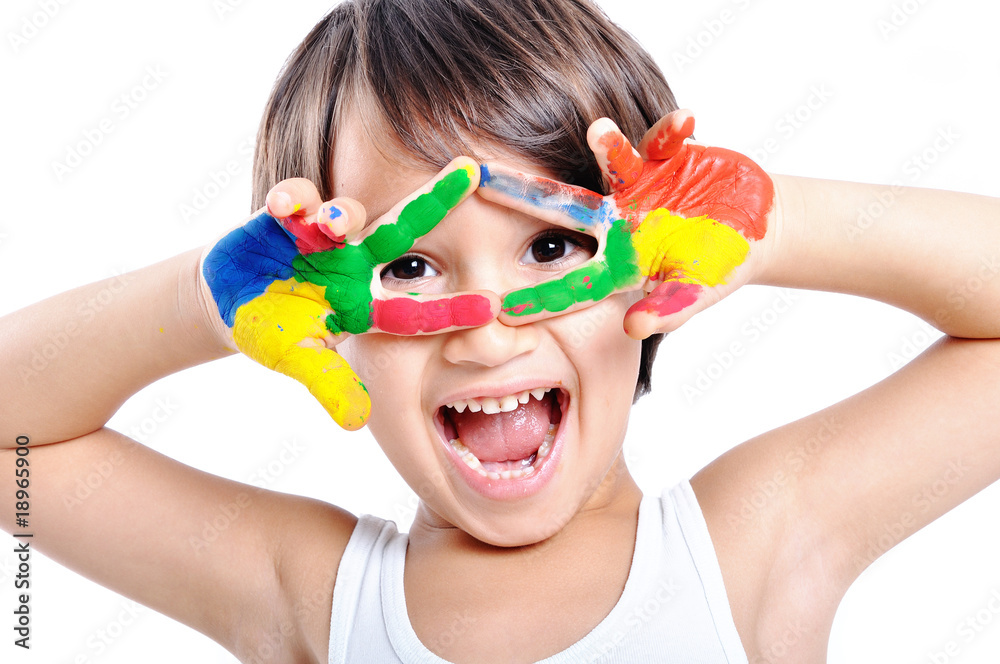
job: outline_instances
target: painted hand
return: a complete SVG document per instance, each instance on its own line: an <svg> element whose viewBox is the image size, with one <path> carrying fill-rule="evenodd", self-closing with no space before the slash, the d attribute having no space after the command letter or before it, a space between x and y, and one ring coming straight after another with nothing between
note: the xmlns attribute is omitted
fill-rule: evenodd
<svg viewBox="0 0 1000 664"><path fill-rule="evenodd" d="M598 251L588 262L560 278L504 294L501 320L508 324L518 324L585 307L614 293L643 289L647 294L630 308L624 320L625 332L637 339L676 328L747 281L752 270L749 258L753 246L765 236L773 200L773 185L767 174L754 162L737 152L689 143L695 120L688 111L677 111L664 117L643 137L638 153L611 120L601 119L591 125L587 139L613 192L609 196L491 164L483 165L479 192L483 197L557 225L594 235L598 240Z"/></svg>
<svg viewBox="0 0 1000 664"><path fill-rule="evenodd" d="M371 402L363 383L333 347L349 335L373 332L407 335L441 332L482 325L496 318L500 298L489 292L452 293L446 296L402 295L382 289L379 267L402 256L478 186L479 167L469 158L458 158L428 183L364 230L365 209L352 199L338 199L322 204L313 183L300 179L283 181L269 192L266 207L243 226L232 231L206 252L201 272L236 348L256 361L303 383L342 428L353 430L366 424Z"/></svg>

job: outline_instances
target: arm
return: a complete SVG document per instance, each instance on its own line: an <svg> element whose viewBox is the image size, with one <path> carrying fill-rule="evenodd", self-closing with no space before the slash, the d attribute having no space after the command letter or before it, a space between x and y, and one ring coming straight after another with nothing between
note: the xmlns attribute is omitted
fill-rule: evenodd
<svg viewBox="0 0 1000 664"><path fill-rule="evenodd" d="M301 551L335 566L354 524L351 515L311 500L264 491L213 476L178 463L104 427L105 422L131 394L163 375L228 354L201 301L197 278L201 251L193 251L112 280L77 288L0 319L0 337L3 347L0 388L2 443L8 449L19 434L31 437L31 545L101 584L194 627L237 653L253 651L254 639L286 623L296 628L288 643L290 652L301 654L309 649L307 636L328 629L329 604L318 603L320 610L297 615L293 590L302 577L279 578L284 542L306 543ZM30 365L39 340L62 334L69 339L61 354L40 370ZM100 488L81 501L76 495L77 483L101 465L113 469ZM0 495L4 506L3 529L13 530L14 484L4 481ZM222 514L232 518L224 533L210 542L203 529ZM0 451L0 467L14 469L14 451ZM245 611L253 605L271 607L270 611ZM331 577L318 586L333 592Z"/></svg>
<svg viewBox="0 0 1000 664"><path fill-rule="evenodd" d="M721 561L737 626L750 655L781 641L790 625L805 621L809 631L796 635L795 662L822 656L839 599L862 570L885 550L1000 477L1000 459L993 449L1000 432L994 413L999 391L995 384L1000 348L993 339L1000 328L1000 283L992 280L1000 265L1000 201L955 193L894 188L895 203L882 211L875 223L857 227L858 211L884 199L886 187L774 176L774 200L745 193L765 191L772 179L739 153L686 143L694 124L681 110L667 116L648 132L636 153L614 125L601 120L590 127L589 140L614 194L601 198L589 191L501 170L504 180L485 182L481 195L570 228L582 219L623 219L631 229L639 277L620 286L625 290L641 286L647 295L629 310L624 326L633 337L673 330L744 283L831 290L880 299L918 314L953 335L888 380L842 403L744 443L718 459L692 479ZM504 302L530 301L530 316L558 315L545 299L551 288L505 294ZM587 271L621 269L602 252L611 234L597 231L601 247ZM709 217L698 243L676 236L694 219ZM773 489L748 519L740 509L765 483ZM723 240L732 237L735 229L750 248L737 254ZM921 492L947 487L934 501L920 500ZM642 243L654 244L653 261L643 260ZM706 278L705 264L716 265L723 277ZM666 225L653 223L668 213L681 218ZM871 555L889 530L894 540Z"/></svg>
<svg viewBox="0 0 1000 664"><path fill-rule="evenodd" d="M495 318L496 296L490 293L386 298L371 285L378 263L395 260L475 189L478 171L469 159L460 159L363 231L364 211L354 200L323 206L329 219L343 207L339 227L320 220L320 195L308 181L285 181L271 191L288 216L260 213L205 252L191 252L129 275L110 297L108 283L95 284L52 298L2 319L0 333L11 352L3 356L4 444L9 449L22 434L31 438L31 527L38 549L90 578L199 630L245 659L280 637L280 661L325 661L333 587L338 564L356 521L349 513L313 500L256 489L186 467L103 426L122 401L144 385L173 371L224 355L233 343L253 359L303 382L337 421L351 428L362 425L368 397L360 405L343 386L357 384L357 378L334 350L343 330L358 333L374 330L407 333L445 331ZM26 375L37 340L63 333L73 339L47 369ZM83 500L74 495L77 483L98 467L109 468L100 487ZM85 324L76 320L80 305L94 300L103 303L89 311ZM13 483L4 483L0 499L14 506ZM14 453L6 448L0 458L14 468ZM13 514L5 512L3 528L13 530Z"/></svg>
<svg viewBox="0 0 1000 664"><path fill-rule="evenodd" d="M197 284L201 250L196 250L140 270L68 291L0 319L0 342L6 350L1 359L0 400L6 416L0 419L0 446L10 447L16 434L29 433L35 445L69 440L99 430L128 397L165 375L232 353L221 342L215 324L201 312L210 311ZM60 354L44 364L37 361L38 349L53 338L65 338L65 345Z"/></svg>
<svg viewBox="0 0 1000 664"><path fill-rule="evenodd" d="M775 236L775 243L756 283L847 293L877 299L914 313L952 337L993 338L1000 336L1000 318L997 311L1000 281L995 279L1000 271L1000 202L988 197L946 191L895 187L891 200L886 198L887 186L837 182L773 175L779 194L782 228ZM859 212L877 204L878 218L859 222Z"/></svg>
<svg viewBox="0 0 1000 664"><path fill-rule="evenodd" d="M918 315L950 335L891 377L857 395L820 412L753 439L724 455L692 480L706 512L736 609L768 604L768 599L798 597L800 605L789 610L810 611L831 622L842 595L859 574L886 550L1000 478L1000 458L995 448L1000 432L995 410L1000 393L995 379L1000 365L1000 280L995 279L1000 265L1000 201L975 195L904 188L873 224L861 230L857 212L883 197L887 187L775 176L778 229L755 282L767 284L844 292L882 300ZM747 643L772 643L788 622L764 626L748 611L736 618ZM780 491L750 520L740 517L741 502L780 473ZM763 573L752 571L747 562L771 560ZM754 583L735 582L740 575Z"/></svg>

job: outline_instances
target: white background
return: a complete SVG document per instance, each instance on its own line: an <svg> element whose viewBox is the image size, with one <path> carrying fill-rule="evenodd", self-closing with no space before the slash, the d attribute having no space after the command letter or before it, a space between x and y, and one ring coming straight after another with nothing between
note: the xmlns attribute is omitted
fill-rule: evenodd
<svg viewBox="0 0 1000 664"><path fill-rule="evenodd" d="M189 0L152 3L106 0L60 3L19 0L6 0L0 13L0 85L4 160L0 164L0 313L7 313L62 290L154 262L209 241L249 213L249 159L245 142L253 136L271 84L287 55L329 7L329 1ZM654 53L682 104L697 111L699 140L757 155L769 138L773 153L759 160L773 172L1000 194L997 168L1000 53L995 41L1000 5L986 0L843 0L824 4L782 0L691 2L604 0L607 11ZM790 293L794 304L781 314L772 309L778 290L748 287L672 335L662 346L655 374L655 391L636 406L626 450L642 489L652 493L686 478L734 444L851 395L889 374L904 354L932 340L918 319L877 303L833 294ZM331 501L356 513L375 513L407 526L415 502L367 433L342 433L300 386L239 356L171 376L136 394L110 422L182 461L224 476ZM837 616L830 646L830 662L988 662L1000 657L1000 619L989 608L991 593L1000 589L1000 491L994 486L885 555L852 587ZM41 663L234 662L232 656L194 631L141 607L134 619L125 610L131 603L36 554L32 566L33 648L28 654L12 646L13 557L7 545L0 552L0 661ZM53 169L106 118L113 129L61 180ZM126 117L119 97L142 85L148 67L162 72L163 80L137 92ZM968 640L957 631L958 623L977 616L985 625ZM197 215L184 219L182 205L195 206L197 191L210 200ZM684 394L701 373L712 382L703 395ZM931 149L942 129L958 136L944 151ZM213 177L233 160L237 175L215 187ZM746 351L732 362L719 355L735 341ZM934 162L922 171L910 160L929 149ZM746 333L755 316L767 329L757 339ZM931 660L954 640L961 654ZM795 127L783 118L798 111ZM296 452L279 460L284 445Z"/></svg>

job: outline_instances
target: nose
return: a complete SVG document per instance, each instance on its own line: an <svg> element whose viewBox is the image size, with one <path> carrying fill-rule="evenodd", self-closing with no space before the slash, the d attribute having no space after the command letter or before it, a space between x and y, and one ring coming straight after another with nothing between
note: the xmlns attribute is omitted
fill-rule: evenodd
<svg viewBox="0 0 1000 664"><path fill-rule="evenodd" d="M473 364L489 367L499 366L525 353L529 353L539 346L539 332L536 325L506 326L496 319L483 326L447 333L442 352L444 359L454 365Z"/></svg>

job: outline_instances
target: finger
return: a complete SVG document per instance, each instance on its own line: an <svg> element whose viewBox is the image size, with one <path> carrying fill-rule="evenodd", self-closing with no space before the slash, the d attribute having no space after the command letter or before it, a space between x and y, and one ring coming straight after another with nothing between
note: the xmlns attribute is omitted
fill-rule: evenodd
<svg viewBox="0 0 1000 664"><path fill-rule="evenodd" d="M467 157L459 157L454 160L424 186L400 202L365 231L359 245L371 259L372 266L393 261L411 249L415 241L429 232L453 209L473 192L479 184L479 169L476 162Z"/></svg>
<svg viewBox="0 0 1000 664"><path fill-rule="evenodd" d="M602 255L593 258L579 267L557 278L542 282L529 287L511 291L504 295L499 320L506 325L521 325L586 308L616 292L622 292L640 287L644 278L633 262L617 260L609 261Z"/></svg>
<svg viewBox="0 0 1000 664"><path fill-rule="evenodd" d="M366 220L366 210L361 203L353 199L340 197L334 199L323 204L316 216L316 223L324 235L343 244L354 240L360 233L364 227Z"/></svg>
<svg viewBox="0 0 1000 664"><path fill-rule="evenodd" d="M617 209L600 194L583 188L534 175L530 175L495 163L483 164L478 193L485 199L550 223L570 229L593 234L608 229L619 216Z"/></svg>
<svg viewBox="0 0 1000 664"><path fill-rule="evenodd" d="M337 423L345 429L354 430L364 425L367 420L371 405L367 390L345 360L325 344L329 333L324 322L330 311L314 299L287 294L292 284L277 282L273 288L236 310L233 337L238 349L256 361L304 384Z"/></svg>
<svg viewBox="0 0 1000 664"><path fill-rule="evenodd" d="M313 182L306 178L289 178L278 183L269 190L265 200L268 212L276 218L281 219L289 217L293 215L308 216L316 213L323 202L318 190Z"/></svg>
<svg viewBox="0 0 1000 664"><path fill-rule="evenodd" d="M324 212L322 199L314 183L306 178L290 178L280 182L270 189L265 199L266 211L274 217L289 236L295 243L297 249L304 255L333 248L337 243L322 232L321 227L317 225L317 213ZM332 211L326 210L323 219L328 221ZM342 216L343 212L338 208L334 208L336 217Z"/></svg>
<svg viewBox="0 0 1000 664"><path fill-rule="evenodd" d="M297 214L279 221L284 229L291 234L300 253L305 256L318 252L341 248L361 231L365 222L366 212L362 204L352 199L338 198L321 204L318 214L304 217Z"/></svg>
<svg viewBox="0 0 1000 664"><path fill-rule="evenodd" d="M500 311L500 298L494 293L487 291L454 293L442 296L405 296L378 298L374 300L372 312L372 330L401 335L413 335L445 332L484 325L495 319Z"/></svg>
<svg viewBox="0 0 1000 664"><path fill-rule="evenodd" d="M660 284L648 295L630 307L624 319L624 331L632 338L642 340L656 333L666 333L675 330L697 313L716 303L721 298L711 289L707 289L699 284L676 281L667 281Z"/></svg>
<svg viewBox="0 0 1000 664"><path fill-rule="evenodd" d="M613 191L631 187L643 173L643 160L615 123L607 118L601 118L590 125L587 134L587 140L607 183Z"/></svg>
<svg viewBox="0 0 1000 664"><path fill-rule="evenodd" d="M667 114L653 125L645 134L638 147L638 153L648 160L667 160L675 156L685 141L694 133L695 119L692 112L687 109L679 109Z"/></svg>

